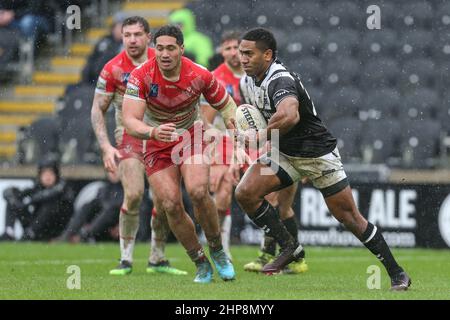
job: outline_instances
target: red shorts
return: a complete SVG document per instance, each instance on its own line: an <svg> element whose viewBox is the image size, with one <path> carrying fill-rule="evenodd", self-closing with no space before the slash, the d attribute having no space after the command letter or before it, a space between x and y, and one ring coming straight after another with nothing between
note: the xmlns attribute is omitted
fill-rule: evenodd
<svg viewBox="0 0 450 320"><path fill-rule="evenodd" d="M179 166L185 162L191 156L203 153L205 146L203 139L204 130L201 124L194 124L189 130L185 131L183 135L179 137L178 141L172 142L163 142L152 139L147 140L144 156L144 161L147 177L159 171L175 165Z"/></svg>
<svg viewBox="0 0 450 320"><path fill-rule="evenodd" d="M144 148L144 140L136 138L128 134L124 128L120 141L117 141L118 145L117 148L122 156L121 161L130 158L134 158L140 160L143 164Z"/></svg>
<svg viewBox="0 0 450 320"><path fill-rule="evenodd" d="M227 165L229 166L232 162L233 160L234 146L233 142L231 138L227 136L223 136L222 140L218 143L216 144L214 148L214 152L212 160L211 165Z"/></svg>

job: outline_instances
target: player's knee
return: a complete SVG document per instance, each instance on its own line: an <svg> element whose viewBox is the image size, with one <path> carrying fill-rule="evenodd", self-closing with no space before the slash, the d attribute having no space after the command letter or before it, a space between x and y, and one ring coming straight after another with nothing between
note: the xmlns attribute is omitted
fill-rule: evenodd
<svg viewBox="0 0 450 320"><path fill-rule="evenodd" d="M203 185L196 187L189 190L189 196L191 200L194 204L200 202L204 200L205 198L210 196L208 190L207 185Z"/></svg>
<svg viewBox="0 0 450 320"><path fill-rule="evenodd" d="M247 186L240 184L239 184L236 189L235 192L235 197L238 203L242 205L243 205L251 201L251 190Z"/></svg>
<svg viewBox="0 0 450 320"><path fill-rule="evenodd" d="M180 201L172 199L168 198L170 199L166 199L162 200L161 205L161 207L165 214L172 216L170 217L175 217L181 213L183 212L182 205Z"/></svg>
<svg viewBox="0 0 450 320"><path fill-rule="evenodd" d="M126 204L129 209L134 209L139 208L141 201L143 192L135 191L133 192L129 192L125 194L125 200Z"/></svg>

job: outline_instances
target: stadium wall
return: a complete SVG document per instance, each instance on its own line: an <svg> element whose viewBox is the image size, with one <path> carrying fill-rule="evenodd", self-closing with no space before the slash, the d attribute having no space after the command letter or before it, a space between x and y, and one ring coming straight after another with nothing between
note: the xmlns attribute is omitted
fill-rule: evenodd
<svg viewBox="0 0 450 320"><path fill-rule="evenodd" d="M433 184L353 183L352 187L357 204L363 215L370 221L380 227L389 245L396 247L403 247L450 248L450 184ZM347 231L331 216L319 191L307 186L299 188L295 199L294 208L300 227L299 238L304 245L324 246L361 246L360 242L351 234ZM234 201L233 206L233 222L232 233L234 237L244 244L257 244L261 242L262 234L240 210L238 206ZM0 195L5 188L12 186L23 188L31 185L32 179L0 179ZM4 217L6 204L2 196L0 197L0 234L4 233ZM80 189L91 180L68 180L76 192ZM20 237L21 229L17 223L16 230Z"/></svg>

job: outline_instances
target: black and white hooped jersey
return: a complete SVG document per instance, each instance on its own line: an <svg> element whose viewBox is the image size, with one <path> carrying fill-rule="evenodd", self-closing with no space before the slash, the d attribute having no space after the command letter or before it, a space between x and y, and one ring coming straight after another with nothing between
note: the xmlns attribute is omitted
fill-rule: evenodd
<svg viewBox="0 0 450 320"><path fill-rule="evenodd" d="M300 121L287 133L280 137L280 141L279 145L280 151L290 156L312 158L322 156L334 150L336 146L337 141L326 128L318 116L313 103L309 95L300 80L300 78L297 74L288 71L282 63L277 60L271 64L262 81L256 83L254 78L249 76L242 77L240 82L241 98L247 103L257 107L267 121L267 123L276 111L279 103L285 98L289 96L295 97L299 102L299 107Z"/></svg>

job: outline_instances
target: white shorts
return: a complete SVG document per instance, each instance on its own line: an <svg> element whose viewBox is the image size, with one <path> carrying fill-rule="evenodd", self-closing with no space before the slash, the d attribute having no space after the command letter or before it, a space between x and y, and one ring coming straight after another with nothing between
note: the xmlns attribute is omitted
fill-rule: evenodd
<svg viewBox="0 0 450 320"><path fill-rule="evenodd" d="M349 185L347 177L342 164L340 155L337 146L333 151L323 156L315 158L306 158L290 156L278 151L277 149L272 149L270 153L266 153L259 158L258 162L268 165L276 174L280 179L282 184L282 188L286 187L306 177L310 180L314 187L320 190L325 198L337 193Z"/></svg>

